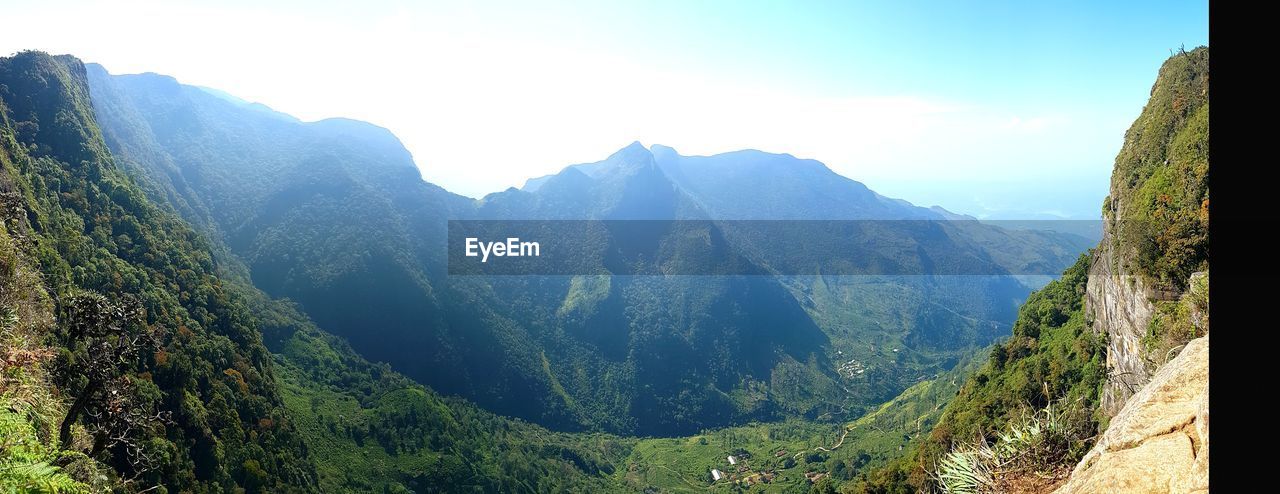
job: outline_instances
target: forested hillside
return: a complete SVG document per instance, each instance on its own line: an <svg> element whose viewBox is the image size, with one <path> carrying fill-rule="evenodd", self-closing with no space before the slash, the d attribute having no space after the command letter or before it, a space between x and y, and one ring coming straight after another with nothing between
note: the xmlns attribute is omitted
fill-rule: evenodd
<svg viewBox="0 0 1280 494"><path fill-rule="evenodd" d="M238 485L281 491L314 488L315 475L299 436L287 417L275 383L274 367L243 296L223 286L204 240L179 219L156 208L115 164L94 121L83 65L73 58L24 53L0 61L0 102L3 106L3 187L10 216L5 227L38 267L58 320L29 334L50 350L26 364L43 368L60 395L75 396L57 432L61 449L80 452L106 463L122 477L143 484L185 486L194 491L220 491Z"/></svg>
<svg viewBox="0 0 1280 494"><path fill-rule="evenodd" d="M388 131L363 123L336 119L310 123L154 74L117 76L91 65L90 84L109 145L129 169L146 178L153 199L171 198L177 210L243 259L252 282L273 296L291 298L320 326L344 338L359 352L443 393L465 397L490 410L560 429L670 435L754 420L860 414L992 340L1012 322L1015 306L1030 290L1011 278L863 280L844 278L657 279L650 277L445 277L444 243L447 219L667 219L714 218L741 205L724 202L754 185L726 175L725 190L713 195L708 177L736 165L771 169L777 183L790 183L757 207L762 219L790 218L813 211L831 211L831 218L936 218L939 214L882 197L814 162L750 151L686 164L672 150L635 144L598 163L571 167L527 190L508 190L473 202L421 181L407 152ZM1066 237L987 238L963 231L960 251L1015 270L1027 264L1069 262L1082 247ZM757 231L724 231L723 236L748 251L768 246ZM864 377L837 370L852 358L868 369ZM991 248L1009 244L1028 247L1027 252L1000 253ZM776 206L807 202L812 205L796 214ZM809 198L797 195L805 186L822 192Z"/></svg>
<svg viewBox="0 0 1280 494"><path fill-rule="evenodd" d="M245 270L218 240L204 238L174 213L192 205L165 201L154 182L137 183L108 152L94 118L83 65L73 58L26 52L0 60L0 192L4 193L5 228L0 240L0 303L4 348L0 386L0 486L59 492L162 489L191 492L246 492L422 490L441 485L471 486L488 491L601 490L615 457L627 453L629 443L605 436L567 436L497 416L460 400L444 398L386 368L363 360L342 341L320 331L290 304L269 298L246 283Z"/></svg>
<svg viewBox="0 0 1280 494"><path fill-rule="evenodd" d="M904 228L889 238L912 247L905 256L858 246L812 275L801 266L816 260L776 249L770 231L748 223L709 222L698 237L736 254L755 276L666 276L673 263L695 271L706 258L660 257L610 236L583 249L593 255L622 257L642 276L449 276L444 247L448 219L700 219L943 220L953 216L884 197L814 161L750 150L707 157L683 157L670 148L634 144L599 162L574 166L477 201L422 182L412 158L389 130L339 118L309 123L227 95L154 74L118 76L69 58L28 51L0 61L0 182L6 225L0 240L0 322L4 347L0 388L0 484L57 486L68 491L165 489L178 492L422 492L441 488L498 492L690 490L718 489L908 491L941 483L939 464L966 459L971 447L1050 418L1061 433L1035 454L1053 475L1088 449L1090 433L1108 422L1098 410L1108 373L1106 339L1091 329L1085 294L1091 265L1137 271L1158 290L1181 291L1207 266L1207 89L1207 48L1172 58L1117 162L1102 258L1089 254L1037 293L1013 276L1075 259L1084 248L1078 237L964 222ZM1171 351L1197 333L1201 301L1194 292L1163 302L1143 344L1150 355ZM983 267L984 276L849 276L841 267L861 257L880 258L896 269L960 262ZM836 250L839 231L812 239ZM1008 333L1011 337L974 360L973 353ZM730 474L713 482L711 467Z"/></svg>
<svg viewBox="0 0 1280 494"><path fill-rule="evenodd" d="M1093 255L1084 257L1060 278L1033 295L1021 309L1011 337L993 350L986 363L966 382L928 438L894 465L867 473L845 489L851 492L906 492L939 488L951 492L1048 492L1061 484L1128 397L1147 383L1131 374L1151 375L1189 342L1208 333L1209 202L1208 115L1209 48L1178 52L1163 64L1146 106L1126 134L1124 145L1116 159L1111 190L1102 212L1106 225L1103 241ZM1133 484L1168 485L1169 481L1150 472ZM1109 393L1121 394L1107 405Z"/></svg>

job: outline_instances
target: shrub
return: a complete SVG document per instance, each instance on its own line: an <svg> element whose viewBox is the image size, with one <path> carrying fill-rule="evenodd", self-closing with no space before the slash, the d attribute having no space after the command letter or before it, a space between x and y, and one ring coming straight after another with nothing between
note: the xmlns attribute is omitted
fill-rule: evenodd
<svg viewBox="0 0 1280 494"><path fill-rule="evenodd" d="M1078 401L1064 404L1059 401L1033 413L1023 411L1023 415L1009 423L993 443L981 437L975 442L956 446L942 456L931 473L931 477L943 493L974 494L1002 492L1002 484L1010 478L1030 474L1048 477L1073 465L1084 455L1093 437L1091 423Z"/></svg>

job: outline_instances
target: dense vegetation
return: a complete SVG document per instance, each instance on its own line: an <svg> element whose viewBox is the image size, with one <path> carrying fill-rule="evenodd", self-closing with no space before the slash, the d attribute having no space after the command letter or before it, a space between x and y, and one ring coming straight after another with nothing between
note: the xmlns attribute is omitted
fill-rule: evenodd
<svg viewBox="0 0 1280 494"><path fill-rule="evenodd" d="M1156 369L1177 355L1182 346L1191 340L1209 334L1209 274L1207 270L1195 274L1190 278L1185 292L1176 300L1159 300L1154 303L1155 313L1141 342L1143 346L1142 353L1149 368Z"/></svg>
<svg viewBox="0 0 1280 494"><path fill-rule="evenodd" d="M160 485L189 492L418 491L449 488L482 491L751 490L901 492L930 485L929 473L959 445L1000 440L1052 405L1074 430L1100 426L1091 411L1104 376L1102 342L1085 324L1081 306L1089 256L1013 310L1029 290L1009 277L869 278L838 276L672 277L446 277L442 253L446 218L703 218L738 211L747 217L933 217L935 213L881 197L813 162L755 152L695 159L632 145L600 163L571 167L532 186L471 201L420 181L405 148L386 130L344 119L304 124L284 115L156 75L113 76L69 58L27 52L0 62L0 182L6 221L0 245L0 327L5 345L0 401L0 486L48 484L68 491ZM1135 181L1110 204L1146 206L1122 214L1158 230L1118 235L1139 251L1137 265L1156 280L1175 280L1207 265L1207 110L1193 91L1208 50L1201 48L1161 72L1187 73L1190 82L1154 90L1176 110L1131 131L1133 141L1164 135L1173 152L1127 146L1121 155ZM1011 271L1075 254L1075 239L981 227L914 237ZM1171 348L1208 301L1196 292L1162 308L1148 345ZM723 226L709 236L734 243L764 267L795 261L771 251L767 233ZM1070 434L1050 448L1057 462L1078 454L1087 443ZM976 361L963 358L1009 330L1013 336ZM688 437L628 439L598 431L665 435L694 434ZM560 429L593 432L555 432L493 411ZM728 475L712 483L711 467Z"/></svg>
<svg viewBox="0 0 1280 494"><path fill-rule="evenodd" d="M994 348L983 368L969 378L927 440L889 466L864 473L857 482L844 487L851 492L884 493L933 489L958 479L982 493L1002 480L985 471L981 459L1036 451L1036 461L1025 466L1028 477L1051 482L1083 454L1096 431L1106 426L1106 418L1097 410L1102 386L1107 378L1104 335L1089 326L1082 308L1091 267L1111 274L1117 266L1155 282L1158 288L1182 292L1181 297L1155 301L1156 312L1143 343L1157 366L1190 339L1205 334L1208 328L1208 47L1176 54L1163 64L1148 103L1127 134L1113 173L1111 194L1102 212L1110 224L1093 260L1087 256L1033 296L1021 308L1010 339ZM1034 437L1025 442L1011 437Z"/></svg>
<svg viewBox="0 0 1280 494"><path fill-rule="evenodd" d="M139 189L114 165L94 121L82 64L68 57L55 58L37 53L24 53L0 61L0 101L4 102L0 141L4 190L19 198L13 206L21 209L13 230L26 237L50 294L59 301L84 290L93 290L114 301L136 299L144 327L160 336L156 347L136 362L124 362L121 387L130 395L126 407L155 408L165 419L127 425L128 439L83 449L113 467L122 476L144 484L183 485L194 491L220 491L237 487L283 491L313 485L314 472L286 415L275 385L271 361L242 298L224 288L201 238L188 226L150 204ZM61 326L48 337L56 342L57 353L46 363L54 383L69 393L98 393L82 373L99 348L75 343ZM112 433L85 415L76 420L95 436Z"/></svg>
<svg viewBox="0 0 1280 494"><path fill-rule="evenodd" d="M1011 338L993 348L986 366L974 375L953 401L946 420L931 435L942 444L996 430L1013 418L1020 408L1042 409L1057 401L1077 403L1084 409L1094 409L1100 387L1106 376L1102 336L1088 329L1083 313L1083 295L1088 279L1089 256L1082 256L1079 262L1056 280L1031 296L1022 307Z"/></svg>
<svg viewBox="0 0 1280 494"><path fill-rule="evenodd" d="M43 336L51 331L54 322L52 301L41 282L38 270L19 246L22 237L16 242L9 232L19 219L6 214L4 228L0 228L0 492L10 493L25 490L49 492L88 492L90 485L74 478L68 472L90 481L105 467L80 452L61 450L58 438L58 424L67 414L68 405L55 395L47 365L54 350L45 344Z"/></svg>
<svg viewBox="0 0 1280 494"><path fill-rule="evenodd" d="M967 375L973 372L980 359L973 358L945 373L913 385L900 395L854 421L837 423L797 420L754 424L707 431L689 437L644 439L638 442L625 462L626 468L615 475L624 488L638 490L657 490L665 492L762 492L806 492L813 488L829 488L855 478L859 472L880 466L900 456L902 451L923 439L939 418L944 407L955 395ZM724 472L725 479L712 482L711 468ZM735 465L728 464L727 456L735 456Z"/></svg>
<svg viewBox="0 0 1280 494"><path fill-rule="evenodd" d="M1102 210L1116 232L1110 241L1123 261L1121 268L1154 281L1157 287L1179 291L1185 289L1191 273L1207 269L1209 254L1209 51L1206 46L1188 52L1183 51L1169 59L1162 67L1148 103L1126 134L1125 143L1116 159L1111 192Z"/></svg>
<svg viewBox="0 0 1280 494"><path fill-rule="evenodd" d="M490 278L445 276L445 231L448 218L705 218L729 208L727 197L751 197L749 174L724 174L726 194L710 194L707 176L693 176L704 164L676 167L678 155L633 144L600 163L575 167L538 181L537 191L508 190L474 202L421 181L407 152L388 131L360 122L333 120L310 123L153 74L117 76L90 65L90 85L108 143L127 169L145 179L151 198L174 203L176 210L242 258L252 282L273 296L292 298L318 325L346 339L365 358L382 362L443 394L463 396L490 410L559 429L670 435L749 421L802 417L853 418L989 342L1013 321L1013 306L1030 291L1011 279L850 281L837 279L662 279L618 276L591 280L569 277ZM767 218L794 217L783 208L808 202L846 217L935 217L936 213L884 198L814 162L756 152L718 157L718 164L759 162L793 184L754 203L752 211L773 211ZM1059 238L969 239L951 250L1021 263L1073 258L1080 248ZM752 251L770 246L766 238L746 232L720 232ZM868 369L864 377L844 375L837 368L852 357ZM1030 255L983 251L1000 244L1032 246ZM823 189L823 194L804 197L802 183ZM604 252L618 245L604 244L591 247ZM855 320L829 315L844 310ZM950 236L934 235L944 246Z"/></svg>
<svg viewBox="0 0 1280 494"><path fill-rule="evenodd" d="M926 490L932 481L929 476L942 456L956 444L996 441L1010 422L1034 414L1052 405L1084 411L1095 409L1106 377L1104 342L1101 336L1086 326L1083 308L1090 258L1084 256L1061 277L1033 294L1022 307L1012 337L992 348L986 363L965 382L925 441L890 467L864 474L853 492L905 492L915 489ZM1097 430L1103 419L1087 412L1071 418L1087 423L1077 426L1085 430ZM1074 444L1072 454L1083 454L1085 444Z"/></svg>
<svg viewBox="0 0 1280 494"><path fill-rule="evenodd" d="M552 432L531 424L494 415L460 399L443 397L390 370L385 364L377 365L364 361L336 337L313 331L298 331L280 346L280 383L286 406L317 464L321 490L328 492L430 492L449 485L452 490L478 490L486 492L597 492L610 489L608 477L630 449L632 441L602 434L573 434Z"/></svg>
<svg viewBox="0 0 1280 494"><path fill-rule="evenodd" d="M320 331L290 303L270 299L247 283L246 269L215 239L210 243L175 214L191 204L172 202L149 177L127 174L107 151L91 111L83 66L74 58L27 52L0 61L0 183L6 219L0 237L0 331L3 341L0 393L0 488L57 492L158 489L191 492L389 491L428 490L444 485L470 486L487 491L600 490L615 458L628 452L629 442L605 436L569 436L493 415L460 400L443 398L383 366L369 364L339 340Z"/></svg>

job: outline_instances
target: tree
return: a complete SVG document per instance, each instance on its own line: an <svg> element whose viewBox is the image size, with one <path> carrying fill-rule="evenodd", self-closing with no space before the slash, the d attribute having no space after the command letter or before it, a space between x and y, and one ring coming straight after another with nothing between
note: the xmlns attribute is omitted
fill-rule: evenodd
<svg viewBox="0 0 1280 494"><path fill-rule="evenodd" d="M824 477L810 487L809 493L814 494L836 494L837 492L834 483L830 477Z"/></svg>
<svg viewBox="0 0 1280 494"><path fill-rule="evenodd" d="M78 389L74 401L60 425L59 436L61 449L71 449L73 440L72 426L81 420L94 439L88 455L95 457L108 453L125 461L136 474L150 469L154 463L143 443L148 429L168 421L167 414L155 412L155 402L144 397L130 372L136 368L145 351L159 349L157 335L144 323L143 310L137 298L129 294L113 302L98 293L84 291L62 297L58 304L59 336L68 350L60 358L60 378L69 386L65 389Z"/></svg>

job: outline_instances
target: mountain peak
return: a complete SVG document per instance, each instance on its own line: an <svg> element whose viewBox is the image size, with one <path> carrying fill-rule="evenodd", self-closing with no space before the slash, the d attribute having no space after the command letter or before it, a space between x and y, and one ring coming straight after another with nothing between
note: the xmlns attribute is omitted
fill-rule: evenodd
<svg viewBox="0 0 1280 494"><path fill-rule="evenodd" d="M659 144L654 144L650 146L651 152L656 156L680 156L677 150L671 147Z"/></svg>
<svg viewBox="0 0 1280 494"><path fill-rule="evenodd" d="M646 161L652 162L653 158L653 153L639 141L635 141L609 156L606 161L628 163L642 163Z"/></svg>

